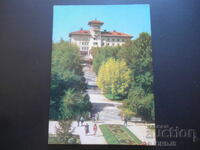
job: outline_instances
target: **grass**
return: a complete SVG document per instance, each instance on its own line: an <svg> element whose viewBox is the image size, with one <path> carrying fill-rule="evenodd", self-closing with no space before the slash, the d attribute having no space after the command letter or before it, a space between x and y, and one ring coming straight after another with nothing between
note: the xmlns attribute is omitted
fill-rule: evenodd
<svg viewBox="0 0 200 150"><path fill-rule="evenodd" d="M122 97L111 94L105 94L104 96L109 99L112 100L122 100L123 98Z"/></svg>
<svg viewBox="0 0 200 150"><path fill-rule="evenodd" d="M49 136L48 140L48 144L59 144L58 139L57 141L57 137Z"/></svg>
<svg viewBox="0 0 200 150"><path fill-rule="evenodd" d="M64 143L60 142L57 136L52 134L49 134L48 140L48 144L68 144L66 143ZM70 143L69 144L75 144L80 144L80 137L77 135L72 135L71 138L71 140L72 138L74 142L72 143Z"/></svg>
<svg viewBox="0 0 200 150"><path fill-rule="evenodd" d="M131 138L135 140L134 141L138 144L142 144L142 140L141 142L129 129L123 126L122 129L131 137L133 137Z"/></svg>
<svg viewBox="0 0 200 150"><path fill-rule="evenodd" d="M109 127L108 129L107 125L104 124L99 126L104 136L104 137L106 140L108 144L119 144L119 142L116 137L111 133L113 132L110 132Z"/></svg>
<svg viewBox="0 0 200 150"><path fill-rule="evenodd" d="M129 129L124 126L120 125L106 124L102 124L104 125L100 125L100 128L108 144L116 144L133 145L138 145L142 143Z"/></svg>

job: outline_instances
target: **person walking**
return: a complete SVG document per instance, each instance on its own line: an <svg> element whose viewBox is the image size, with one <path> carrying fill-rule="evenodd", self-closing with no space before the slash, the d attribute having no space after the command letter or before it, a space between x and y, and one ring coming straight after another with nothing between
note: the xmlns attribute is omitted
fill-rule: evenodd
<svg viewBox="0 0 200 150"><path fill-rule="evenodd" d="M99 121L99 113L97 113L96 116L96 120Z"/></svg>
<svg viewBox="0 0 200 150"><path fill-rule="evenodd" d="M124 119L124 125L127 126L127 125L128 120L126 116Z"/></svg>
<svg viewBox="0 0 200 150"><path fill-rule="evenodd" d="M77 126L79 126L80 122L80 116L78 116L77 119Z"/></svg>
<svg viewBox="0 0 200 150"><path fill-rule="evenodd" d="M86 123L85 128L85 135L88 135L89 131L89 127L88 123Z"/></svg>
<svg viewBox="0 0 200 150"><path fill-rule="evenodd" d="M96 114L92 115L92 120L94 124L95 122L95 115Z"/></svg>
<svg viewBox="0 0 200 150"><path fill-rule="evenodd" d="M80 119L81 123L81 126L83 126L84 120L83 116L82 115Z"/></svg>
<svg viewBox="0 0 200 150"><path fill-rule="evenodd" d="M93 127L94 135L96 135L97 129L97 127L96 122Z"/></svg>

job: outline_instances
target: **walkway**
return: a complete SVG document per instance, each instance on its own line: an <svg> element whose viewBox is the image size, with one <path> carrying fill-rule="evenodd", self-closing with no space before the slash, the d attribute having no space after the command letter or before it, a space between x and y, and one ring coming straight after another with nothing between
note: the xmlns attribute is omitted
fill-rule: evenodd
<svg viewBox="0 0 200 150"><path fill-rule="evenodd" d="M74 120L71 127L75 129L74 130L73 134L79 135L80 136L81 144L106 144L106 142L100 129L99 130L99 125L102 124L123 124L123 122L119 114L120 114L120 110L118 107L123 104L122 103L109 100L103 96L103 95L96 85L96 76L89 65L84 65L83 70L84 74L84 78L85 76L88 87L88 88L87 92L90 98L90 100L92 104L92 114L99 114L99 121L97 122L96 123L98 127L97 134L93 136L93 131L92 129L94 124L92 121L88 121L84 122L84 125L88 123L90 131L88 135L85 135L84 128L84 126L80 126L78 128L76 120L75 122ZM154 145L155 143L155 132L151 137L147 136L150 135L154 132L152 132L147 128L147 124L143 123L136 123L128 122L128 124L127 128L132 132L142 141L151 144L149 145ZM55 134L55 127L58 127L58 123L55 121L50 121L49 124L49 134Z"/></svg>
<svg viewBox="0 0 200 150"><path fill-rule="evenodd" d="M106 98L104 96L98 88L96 84L96 76L94 72L92 71L91 66L88 65L83 67L84 76L86 80L88 86L88 90L87 91L90 98L90 100L92 104L92 113L94 114L99 113L99 119L102 121L108 121L117 120L121 120L120 114L120 110L118 107L123 104L119 102L116 102L109 100Z"/></svg>

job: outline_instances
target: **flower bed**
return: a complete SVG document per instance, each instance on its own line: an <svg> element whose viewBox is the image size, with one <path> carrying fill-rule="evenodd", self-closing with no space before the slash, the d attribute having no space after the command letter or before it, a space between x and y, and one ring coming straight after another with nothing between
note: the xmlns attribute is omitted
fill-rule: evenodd
<svg viewBox="0 0 200 150"><path fill-rule="evenodd" d="M112 144L129 145L138 145L142 143L129 129L124 126L120 125L108 124L103 124L105 125L100 125L100 128L103 133L104 136L108 144Z"/></svg>
<svg viewBox="0 0 200 150"><path fill-rule="evenodd" d="M59 138L55 135L51 135L50 133L48 140L48 144L81 144L79 135L72 135L71 138L69 138L67 143L64 143L60 142Z"/></svg>

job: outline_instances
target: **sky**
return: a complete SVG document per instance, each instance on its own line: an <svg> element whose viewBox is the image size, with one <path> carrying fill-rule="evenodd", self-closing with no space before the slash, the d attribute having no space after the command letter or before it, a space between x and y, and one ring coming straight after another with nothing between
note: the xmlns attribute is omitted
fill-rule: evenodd
<svg viewBox="0 0 200 150"><path fill-rule="evenodd" d="M62 37L65 41L69 40L69 33L72 32L77 31L83 28L83 30L89 30L88 22L96 19L101 21L105 23L104 24L101 28L103 30L112 31L114 30L132 35L134 39L138 37L141 32L147 32L151 35L150 13L150 6L147 4L134 4L130 5L62 5L58 5L54 6L53 23L53 40L54 42L58 42Z"/></svg>

